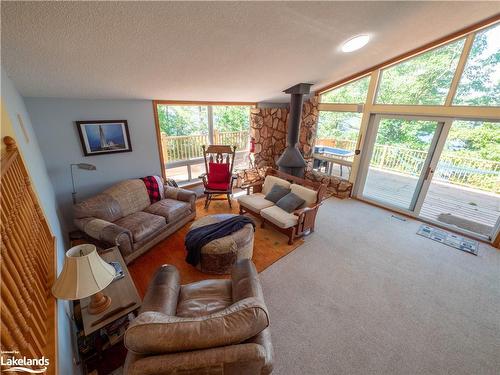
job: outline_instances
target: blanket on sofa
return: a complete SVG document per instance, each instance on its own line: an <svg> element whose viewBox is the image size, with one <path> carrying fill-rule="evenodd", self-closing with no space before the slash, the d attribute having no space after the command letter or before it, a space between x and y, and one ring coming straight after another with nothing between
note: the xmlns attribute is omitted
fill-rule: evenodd
<svg viewBox="0 0 500 375"><path fill-rule="evenodd" d="M145 176L147 177L142 177L141 179L144 183L147 190L147 192L149 196L151 204L152 204L159 201L163 198L162 196L163 184L161 180L162 179L157 176Z"/></svg>
<svg viewBox="0 0 500 375"><path fill-rule="evenodd" d="M196 266L200 261L202 247L213 240L227 236L241 229L248 224L252 224L255 231L255 223L252 219L242 215L237 215L239 216L232 217L226 220L194 229L188 232L185 239L185 246L187 250L186 262L194 266Z"/></svg>

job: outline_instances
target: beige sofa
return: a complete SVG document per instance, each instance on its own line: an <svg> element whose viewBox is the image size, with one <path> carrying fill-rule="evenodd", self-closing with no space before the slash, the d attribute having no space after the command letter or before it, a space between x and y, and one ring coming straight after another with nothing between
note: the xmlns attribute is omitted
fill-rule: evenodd
<svg viewBox="0 0 500 375"><path fill-rule="evenodd" d="M196 216L196 194L188 190L168 186L160 187L163 192L161 201L151 204L144 182L140 179L129 179L121 182L109 188L100 194L74 205L74 222L77 227L89 236L112 246L117 245L121 252L127 264L145 252L160 241L176 231Z"/></svg>
<svg viewBox="0 0 500 375"><path fill-rule="evenodd" d="M268 311L263 298L262 290L255 267L249 259L241 259L233 265L231 279L206 280L180 286L179 273L173 265L163 265L157 272L149 286L138 317L129 325L124 337L124 343L128 350L124 368L124 375L173 375L177 374L264 375L272 373L273 364L273 351L270 332Z"/></svg>
<svg viewBox="0 0 500 375"><path fill-rule="evenodd" d="M295 238L304 236L314 230L316 215L326 190L326 185L313 182L300 178L272 169L267 169L265 179L246 186L247 190L247 195L240 196L238 200L240 207L240 214L249 213L259 217L262 221L262 226L268 223L279 231L285 233L289 238L289 244L292 244ZM305 201L303 205L293 212L289 213L277 206L271 201L265 199L266 194L271 190L275 183L285 187Z"/></svg>

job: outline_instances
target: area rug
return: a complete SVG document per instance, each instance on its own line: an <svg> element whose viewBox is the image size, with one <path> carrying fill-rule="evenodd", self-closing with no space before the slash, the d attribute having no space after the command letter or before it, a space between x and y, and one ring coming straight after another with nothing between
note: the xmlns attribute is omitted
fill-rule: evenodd
<svg viewBox="0 0 500 375"><path fill-rule="evenodd" d="M168 238L158 244L149 251L130 264L128 268L141 296L145 294L147 287L156 270L163 264L174 264L179 271L182 284L208 279L221 278L228 278L230 275L219 275L205 274L185 262L186 252L184 246L184 238L192 222L190 222ZM296 239L293 245L288 245L288 237L270 227L260 228L260 221L252 216L257 223L254 241L253 261L259 273L278 260L291 252L305 242L301 239ZM200 198L197 202L197 218L212 214L227 213L238 213L239 209L237 201L232 201L233 209L229 208L227 201L213 201L208 210L204 210L204 200Z"/></svg>
<svg viewBox="0 0 500 375"><path fill-rule="evenodd" d="M478 242L450 232L440 229L423 224L422 224L417 232L417 234L460 250L478 256Z"/></svg>

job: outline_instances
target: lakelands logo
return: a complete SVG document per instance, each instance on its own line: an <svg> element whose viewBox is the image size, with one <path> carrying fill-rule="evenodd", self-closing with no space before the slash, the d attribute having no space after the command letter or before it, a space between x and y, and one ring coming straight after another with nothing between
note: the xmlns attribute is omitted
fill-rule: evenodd
<svg viewBox="0 0 500 375"><path fill-rule="evenodd" d="M28 358L24 356L20 358L15 355L20 353L17 351L1 351L0 358L1 372L21 372L36 374L41 374L46 372L49 365L49 359L43 356L40 358Z"/></svg>

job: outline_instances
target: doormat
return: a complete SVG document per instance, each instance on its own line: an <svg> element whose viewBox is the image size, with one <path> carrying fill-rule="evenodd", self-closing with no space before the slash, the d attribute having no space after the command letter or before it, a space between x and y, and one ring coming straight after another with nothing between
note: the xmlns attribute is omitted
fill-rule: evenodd
<svg viewBox="0 0 500 375"><path fill-rule="evenodd" d="M423 224L422 224L417 232L417 234L460 250L478 256L478 242L474 240L469 239L462 236L451 233L441 229L436 228Z"/></svg>

